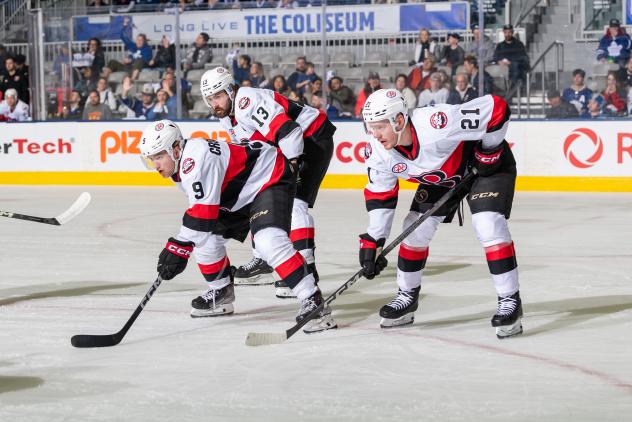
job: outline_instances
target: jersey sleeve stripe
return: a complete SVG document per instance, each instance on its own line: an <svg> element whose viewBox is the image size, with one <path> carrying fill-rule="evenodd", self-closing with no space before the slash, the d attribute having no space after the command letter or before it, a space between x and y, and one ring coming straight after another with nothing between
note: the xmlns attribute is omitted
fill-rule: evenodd
<svg viewBox="0 0 632 422"><path fill-rule="evenodd" d="M510 119L511 111L506 102L503 98L496 96L492 96L493 100L493 106L492 115L490 120L487 126L487 132L493 132L501 129L505 123Z"/></svg>
<svg viewBox="0 0 632 422"><path fill-rule="evenodd" d="M275 161L274 168L271 175L270 179L261 187L260 192L264 190L270 186L275 184L279 182L284 173L286 169L285 161L283 156L280 150L276 150L277 154Z"/></svg>
<svg viewBox="0 0 632 422"><path fill-rule="evenodd" d="M394 198L397 198L399 189L399 184L396 184L391 190L383 192L374 192L365 187L364 196L366 201L373 200L386 200Z"/></svg>
<svg viewBox="0 0 632 422"><path fill-rule="evenodd" d="M282 95L277 92L274 92L274 99L284 110L286 114L288 114L289 108L289 99Z"/></svg>
<svg viewBox="0 0 632 422"><path fill-rule="evenodd" d="M273 118L269 125L269 132L265 135L266 139L273 141L278 141L279 136L277 133L286 122L291 122L291 120L285 113L279 114ZM284 136L280 136L281 138Z"/></svg>
<svg viewBox="0 0 632 422"><path fill-rule="evenodd" d="M325 121L327 117L325 113L321 110L320 109L318 115L316 118L309 126L307 129L304 133L304 137L312 136L315 132L321 128Z"/></svg>
<svg viewBox="0 0 632 422"><path fill-rule="evenodd" d="M189 216L200 219L217 219L219 211L219 206L217 205L196 204L189 208L186 212Z"/></svg>
<svg viewBox="0 0 632 422"><path fill-rule="evenodd" d="M213 231L216 227L217 219L212 219L200 218L194 217L187 213L185 213L183 217L183 226L191 230L195 231L208 233Z"/></svg>

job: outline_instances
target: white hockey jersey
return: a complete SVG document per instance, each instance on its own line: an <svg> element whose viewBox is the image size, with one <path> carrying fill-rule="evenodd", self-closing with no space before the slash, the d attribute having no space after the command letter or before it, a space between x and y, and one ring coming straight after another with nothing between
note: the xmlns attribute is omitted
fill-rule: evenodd
<svg viewBox="0 0 632 422"><path fill-rule="evenodd" d="M188 196L190 206L184 215L181 229L177 237L181 240L191 241L198 245L205 243L209 233L213 233L219 214L220 208L226 211L236 211L253 202L257 194L280 180L285 170L285 161L279 150L262 142L252 142L248 144L237 145L213 140L197 139L189 139L184 144L178 173L172 177L177 186Z"/></svg>
<svg viewBox="0 0 632 422"><path fill-rule="evenodd" d="M235 116L222 118L221 123L229 134L233 142L239 142L255 140L273 143L279 147L288 159L292 159L302 154L304 138L311 136L322 126L326 119L325 113L309 106L303 106L271 90L248 87L243 87L238 90L234 102Z"/></svg>
<svg viewBox="0 0 632 422"><path fill-rule="evenodd" d="M19 100L12 110L4 99L0 104L0 120L7 121L16 121L20 122L25 121L30 121L30 109L29 105Z"/></svg>
<svg viewBox="0 0 632 422"><path fill-rule="evenodd" d="M463 104L457 105L442 104L415 109L409 119L409 126L413 141L410 147L399 146L388 151L374 138L370 139L365 148L365 164L367 168L368 180L364 192L367 209L369 213L369 226L367 233L376 239L389 237L391 227L398 196L399 178L416 183L447 188L455 187L462 178L469 156L464 150L464 143L470 141L482 141L483 148L490 149L497 147L503 142L507 129L511 111L502 97L487 95Z"/></svg>

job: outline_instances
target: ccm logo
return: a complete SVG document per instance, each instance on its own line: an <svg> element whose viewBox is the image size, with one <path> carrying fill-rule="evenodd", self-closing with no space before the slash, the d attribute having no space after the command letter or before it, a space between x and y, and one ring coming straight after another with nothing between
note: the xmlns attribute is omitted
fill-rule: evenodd
<svg viewBox="0 0 632 422"><path fill-rule="evenodd" d="M192 253L188 250L180 247L172 243L170 243L167 247L168 250L173 253L182 257L186 257L187 259L190 255Z"/></svg>
<svg viewBox="0 0 632 422"><path fill-rule="evenodd" d="M500 157L501 153L501 151L491 155L484 155L478 152L475 152L475 158L480 162L484 164L492 164L498 161Z"/></svg>
<svg viewBox="0 0 632 422"><path fill-rule="evenodd" d="M474 194L470 196L470 199L473 200L481 198L494 198L499 196L499 192L484 192L482 193Z"/></svg>

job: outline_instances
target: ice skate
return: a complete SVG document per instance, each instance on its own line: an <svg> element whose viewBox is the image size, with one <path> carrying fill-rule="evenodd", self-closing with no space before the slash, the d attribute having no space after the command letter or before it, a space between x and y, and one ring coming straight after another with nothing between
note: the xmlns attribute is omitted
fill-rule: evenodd
<svg viewBox="0 0 632 422"><path fill-rule="evenodd" d="M209 289L204 293L198 297L192 300L191 306L192 304L191 317L193 318L204 317L209 317L232 314L234 311L233 303L235 299L234 288L233 284L231 283L224 287L219 289Z"/></svg>
<svg viewBox="0 0 632 422"><path fill-rule="evenodd" d="M325 307L319 312L317 317L314 318L304 326L303 331L308 334L327 330L337 328L337 325L331 314L332 312L331 308L326 304ZM299 323L323 303L322 293L318 289L313 295L301 302L301 306L296 318L296 322Z"/></svg>
<svg viewBox="0 0 632 422"><path fill-rule="evenodd" d="M235 274L235 285L268 285L274 283L274 270L264 261L260 258L254 258L246 264L239 267Z"/></svg>
<svg viewBox="0 0 632 422"><path fill-rule="evenodd" d="M492 327L496 327L496 334L499 339L503 339L509 337L521 334L523 331L521 320L523 314L519 292L517 292L512 295L507 297L498 297L498 305L496 313L491 320Z"/></svg>
<svg viewBox="0 0 632 422"><path fill-rule="evenodd" d="M274 282L275 290L275 294L277 298L296 298L296 296L292 291L292 289L288 286L286 282L282 280L279 280Z"/></svg>
<svg viewBox="0 0 632 422"><path fill-rule="evenodd" d="M412 324L414 321L414 313L418 307L418 299L420 290L420 286L410 291L404 291L399 289L396 297L390 302L380 309L380 315L382 318L380 325L381 328L392 328Z"/></svg>

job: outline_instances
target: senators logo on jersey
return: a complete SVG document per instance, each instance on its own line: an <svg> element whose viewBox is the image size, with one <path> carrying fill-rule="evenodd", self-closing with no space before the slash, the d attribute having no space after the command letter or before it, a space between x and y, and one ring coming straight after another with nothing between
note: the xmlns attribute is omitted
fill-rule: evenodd
<svg viewBox="0 0 632 422"><path fill-rule="evenodd" d="M408 166L404 163L396 163L392 168L393 173L401 173L407 170Z"/></svg>
<svg viewBox="0 0 632 422"><path fill-rule="evenodd" d="M195 162L192 158L189 158L185 159L182 165L182 172L185 174L187 174L191 172L195 166Z"/></svg>
<svg viewBox="0 0 632 422"><path fill-rule="evenodd" d="M430 120L430 125L435 129L443 129L448 123L448 119L447 115L443 112L439 111L431 115Z"/></svg>
<svg viewBox="0 0 632 422"><path fill-rule="evenodd" d="M164 128L164 124L161 122L159 123L157 123L155 127L155 130L158 131L162 130Z"/></svg>
<svg viewBox="0 0 632 422"><path fill-rule="evenodd" d="M247 108L250 104L250 99L247 97L242 97L244 98L240 99L239 104L238 103L239 108L243 110L243 109Z"/></svg>
<svg viewBox="0 0 632 422"><path fill-rule="evenodd" d="M367 142L364 148L364 157L365 159L369 159L372 154L372 148L370 144L370 143Z"/></svg>

